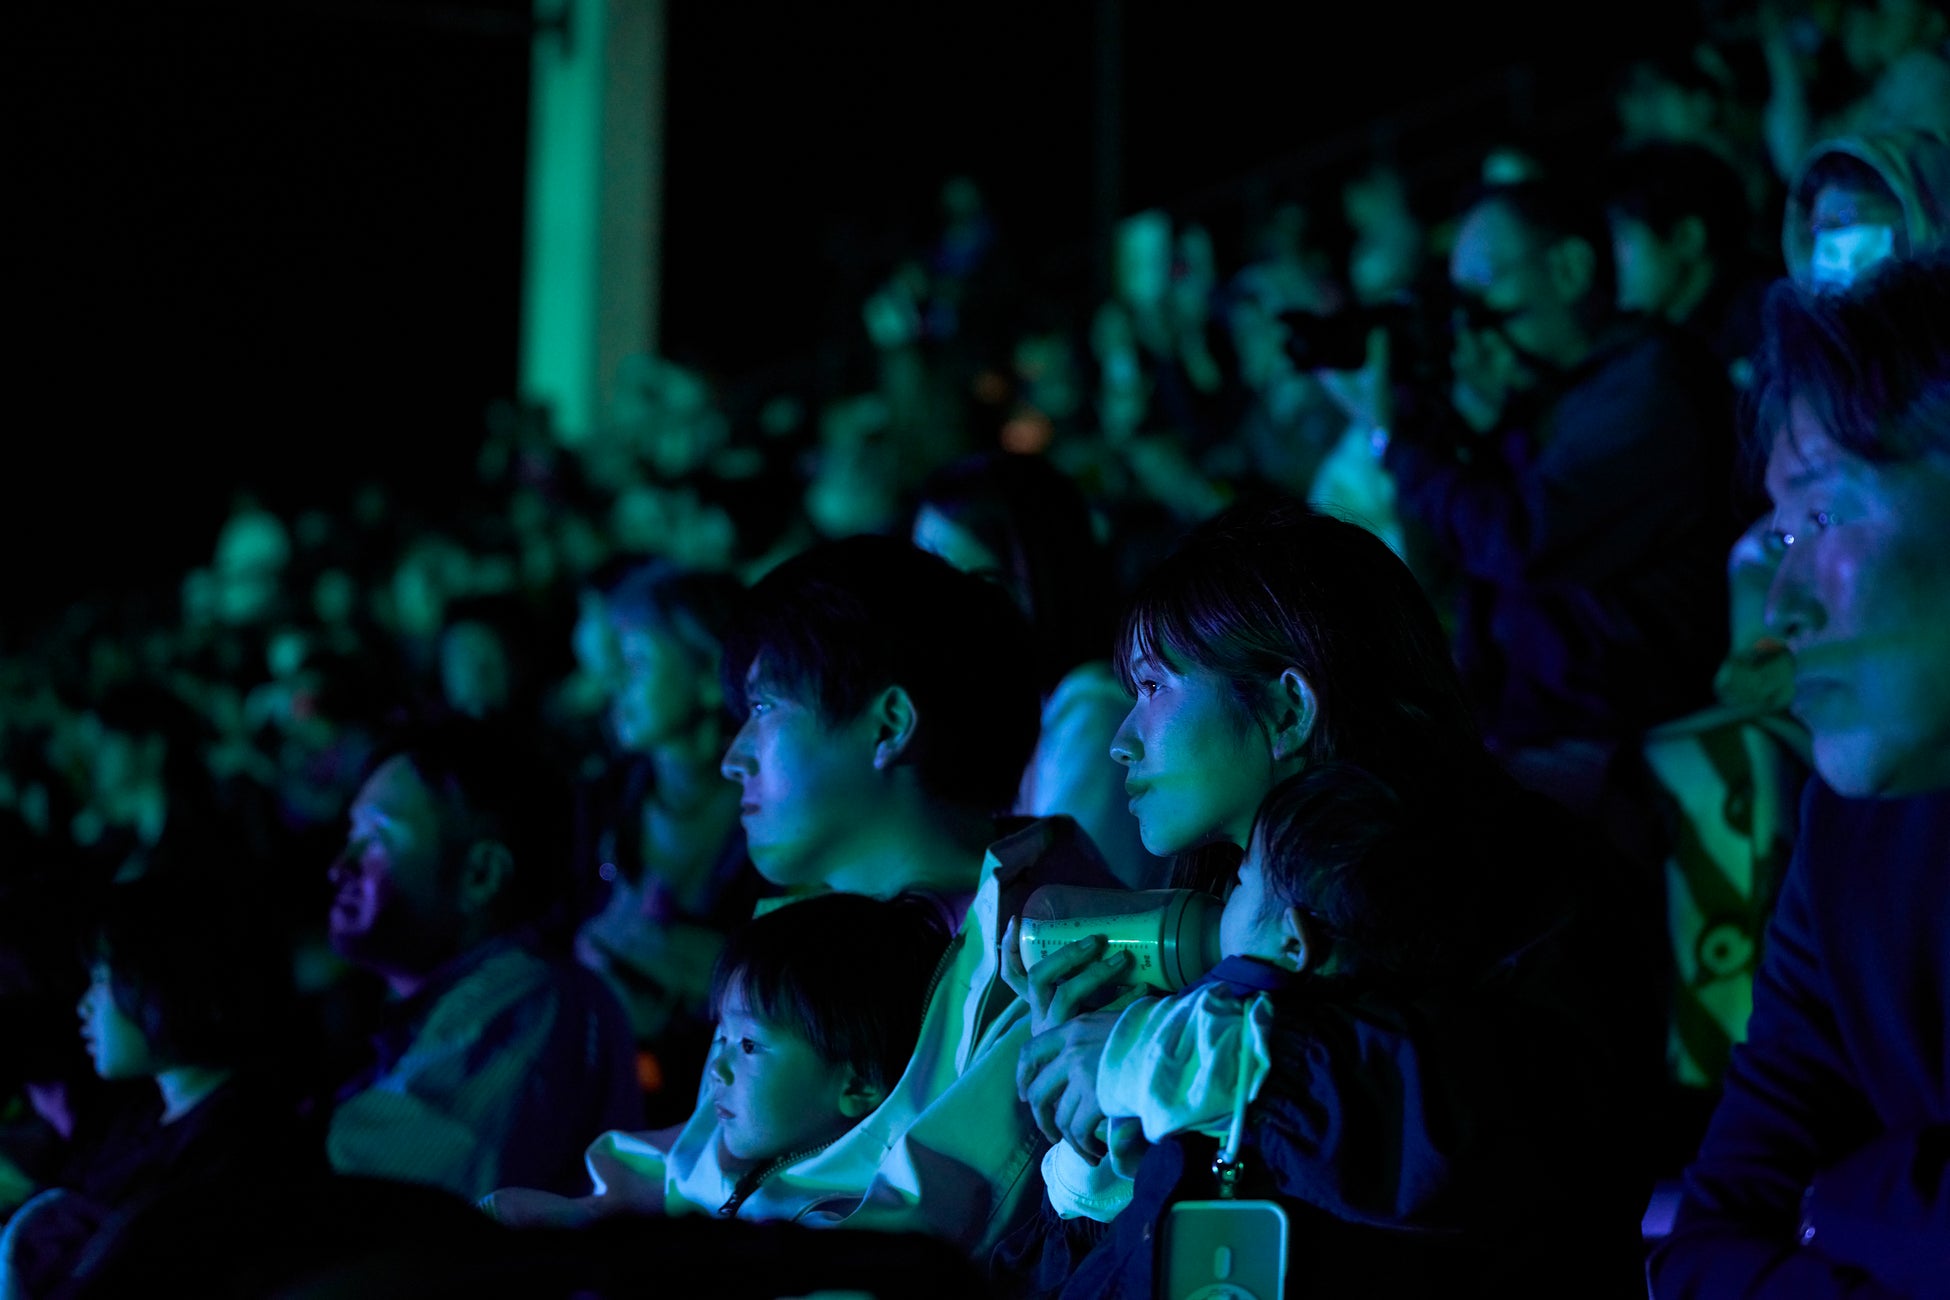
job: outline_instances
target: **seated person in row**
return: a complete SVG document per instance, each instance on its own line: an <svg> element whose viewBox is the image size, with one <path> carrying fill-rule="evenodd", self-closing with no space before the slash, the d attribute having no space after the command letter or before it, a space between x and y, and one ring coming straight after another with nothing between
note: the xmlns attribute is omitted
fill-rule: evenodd
<svg viewBox="0 0 1950 1300"><path fill-rule="evenodd" d="M529 754L484 724L457 719L430 724L384 751L351 805L348 847L331 868L330 938L342 957L384 977L393 997L369 1067L343 1089L329 1125L326 1150L335 1171L430 1184L471 1200L509 1183L561 1191L580 1190L582 1148L604 1129L636 1123L641 1106L628 1018L600 977L578 965L540 929L556 898L554 870L567 839L566 794Z"/></svg>
<svg viewBox="0 0 1950 1300"><path fill-rule="evenodd" d="M1446 1222L1376 1213L1323 1193L1307 1169L1319 1152L1314 1115L1363 1105L1363 1099L1326 1082L1311 1059L1329 1048L1275 1025L1276 1004L1315 1002L1347 1020L1355 1044L1374 1052L1412 1023L1437 1020L1445 988L1469 981L1481 955L1469 918L1476 883L1444 855L1444 829L1416 813L1396 791L1363 769L1329 762L1290 779L1267 795L1226 901L1220 929L1222 960L1197 986L1174 998L1141 1000L1117 1018L1098 1069L1096 1098L1107 1157L1095 1164L1066 1140L1053 1146L1044 1166L1052 1207L1063 1216L1116 1222L1066 1282L1050 1276L1022 1290L1070 1295L1148 1294L1153 1238L1172 1201L1207 1195L1274 1198L1290 1222L1289 1268L1295 1279L1326 1294L1420 1290L1456 1281L1524 1295L1537 1281L1531 1234L1502 1219L1497 1201L1451 1207ZM1473 1137L1513 1118L1497 1087L1473 1091L1466 1079L1391 1078L1390 1064L1374 1060L1375 1087L1404 1086L1440 1098L1420 1128L1403 1132L1399 1151L1368 1150L1353 1177L1427 1179L1440 1163L1426 1155L1447 1145L1466 1160ZM1052 1024L1118 975L1095 941L1083 940L1024 973L1013 969L1042 1026ZM1603 1279L1631 1281L1630 1262L1615 1252L1611 1269L1596 1252L1554 1281L1604 1293ZM1202 1037L1217 1007L1239 1030L1223 1037ZM1211 1178L1215 1140L1231 1171Z"/></svg>
<svg viewBox="0 0 1950 1300"><path fill-rule="evenodd" d="M1783 288L1771 299L1759 383L1776 559L1764 609L1768 628L1794 658L1794 713L1810 729L1815 776L1803 796L1799 837L1764 938L1747 1041L1733 1049L1720 1103L1690 1169L1672 1231L1651 1263L1658 1296L1943 1296L1950 1273L1950 925L1950 565L1950 260L1942 255L1879 266L1848 292L1814 296Z"/></svg>
<svg viewBox="0 0 1950 1300"><path fill-rule="evenodd" d="M1071 820L997 821L1012 804L1037 731L1037 693L1024 619L1003 591L901 541L862 537L822 545L778 567L753 588L726 647L727 693L741 701L746 716L724 759L724 774L740 786L742 820L753 861L765 877L788 891L836 890L888 898L910 891L933 895L955 934L927 1002L912 1058L873 1113L824 1150L770 1176L760 1196L783 1205L815 1187L829 1204L800 1214L806 1224L930 1232L978 1256L1041 1198L1035 1169L1045 1145L1015 1090L1015 1062L1028 1028L1021 1004L1000 978L1000 931L1034 889L1048 882L1117 888L1101 857ZM751 1169L722 1148L716 1104L707 1091L681 1132L606 1135L588 1155L591 1165L606 1169L603 1194L638 1202L668 1192L693 1205L719 1207L736 1199ZM668 1154L642 1171L643 1187L626 1186L626 1153L642 1142Z"/></svg>
<svg viewBox="0 0 1950 1300"><path fill-rule="evenodd" d="M917 1035L925 995L948 938L932 900L913 897L884 901L859 894L827 893L783 905L752 921L729 941L717 965L712 1006L719 1028L704 1088L717 1119L718 1158L726 1169L744 1169L732 1198L717 1206L688 1204L676 1189L651 1177L663 1154L641 1139L618 1139L590 1163L594 1194L574 1199L526 1189L506 1189L485 1199L482 1209L511 1226L577 1226L608 1214L700 1212L751 1218L791 1218L828 1205L818 1187L796 1187L780 1199L773 1176L826 1148L875 1110L905 1069Z"/></svg>
<svg viewBox="0 0 1950 1300"><path fill-rule="evenodd" d="M1617 864L1548 799L1517 790L1483 750L1433 612L1406 567L1372 534L1288 501L1240 505L1193 531L1145 581L1126 620L1122 665L1138 696L1112 748L1126 767L1143 838L1155 852L1193 852L1214 892L1232 880L1267 795L1289 778L1341 763L1373 775L1440 840L1440 868L1470 900L1452 924L1468 940L1443 979L1418 984L1409 1014L1386 1014L1343 995L1336 980L1312 980L1271 997L1270 1068L1257 1095L1241 1071L1246 1002L1209 987L1190 999L1141 999L1120 1010L1082 1011L1068 998L1039 1005L1018 1078L1045 1136L1101 1159L1109 1077L1147 1061L1166 1090L1204 1070L1206 1095L1226 1100L1247 1087L1247 1155L1278 1197L1310 1208L1295 1215L1325 1277L1375 1257L1370 1230L1400 1233L1403 1250L1382 1252L1393 1271L1446 1267L1556 1294L1642 1294L1640 1219L1648 1186L1634 1098L1657 1076L1660 1025L1651 970ZM1060 1290L1106 1237L1101 1223L1042 1214L999 1254L998 1281L1020 1294ZM1150 1294L1127 1270L1151 1257L1135 1240L1165 1203L1163 1190L1117 1215L1110 1245L1127 1294ZM1503 1250L1439 1263L1429 1256L1446 1236L1462 1246L1497 1240ZM1179 1159L1181 1147L1160 1143L1145 1160Z"/></svg>
<svg viewBox="0 0 1950 1300"><path fill-rule="evenodd" d="M748 920L764 884L750 865L739 820L738 792L718 771L725 745L736 724L724 707L720 668L721 637L742 590L735 578L652 561L627 572L602 597L600 634L612 638L615 663L603 676L608 694L608 728L620 758L615 777L592 785L582 817L596 828L583 870L594 869L607 884L606 900L579 927L575 946L579 960L604 977L630 1015L643 1069L646 1121L654 1127L682 1121L695 1101L713 1026L708 1012L709 980L726 933Z"/></svg>
<svg viewBox="0 0 1950 1300"><path fill-rule="evenodd" d="M323 1176L324 1164L315 1132L301 1125L290 1081L279 1078L265 1045L275 1041L288 987L284 957L251 906L219 883L151 876L110 887L93 925L88 986L79 1003L81 1039L102 1080L153 1080L153 1106L122 1118L70 1184L42 1192L14 1213L0 1242L0 1296L28 1298L70 1294L116 1262L133 1224L166 1199L201 1194L232 1202Z"/></svg>

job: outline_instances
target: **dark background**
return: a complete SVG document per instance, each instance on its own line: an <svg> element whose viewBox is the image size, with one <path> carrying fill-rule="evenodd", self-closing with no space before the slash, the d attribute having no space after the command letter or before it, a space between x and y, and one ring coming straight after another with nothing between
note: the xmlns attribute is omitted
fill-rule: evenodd
<svg viewBox="0 0 1950 1300"><path fill-rule="evenodd" d="M170 581L206 557L234 492L248 486L278 508L343 507L352 482L377 472L412 493L436 493L468 473L486 404L515 390L530 5L510 2L106 5L43 2L7 8L11 248L7 277L17 330L0 499L4 627L15 632L87 594ZM939 181L958 170L982 180L1025 269L1065 290L1088 287L1097 189L1098 7L1091 3L752 3L670 0L664 351L728 375L790 363L832 330L858 329L858 298L895 257L929 234ZM1122 5L1117 15L1120 208L1216 202L1246 177L1408 105L1435 102L1510 65L1527 65L1539 120L1588 107L1621 57L1685 35L1692 7L1677 0L1596 15L1583 6L1425 6L1377 0L1269 18L1266 5Z"/></svg>

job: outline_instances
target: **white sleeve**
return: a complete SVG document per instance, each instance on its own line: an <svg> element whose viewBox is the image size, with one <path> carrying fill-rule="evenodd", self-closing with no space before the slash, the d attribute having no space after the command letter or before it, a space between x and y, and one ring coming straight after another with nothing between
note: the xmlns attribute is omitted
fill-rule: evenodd
<svg viewBox="0 0 1950 1300"><path fill-rule="evenodd" d="M1098 1101L1108 1117L1137 1119L1147 1140L1156 1142L1173 1133L1195 1131L1222 1137L1229 1125L1240 1094L1242 1069L1246 1101L1254 1100L1270 1069L1271 1000L1262 992L1243 997L1209 985L1173 997L1140 999L1127 1008L1113 1028L1098 1069Z"/></svg>

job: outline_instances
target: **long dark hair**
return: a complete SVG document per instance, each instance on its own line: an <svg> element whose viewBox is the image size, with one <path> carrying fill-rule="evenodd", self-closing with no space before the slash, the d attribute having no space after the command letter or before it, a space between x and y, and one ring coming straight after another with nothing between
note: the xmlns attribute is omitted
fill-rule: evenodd
<svg viewBox="0 0 1950 1300"><path fill-rule="evenodd" d="M1115 668L1129 689L1134 653L1180 668L1194 665L1226 678L1247 716L1259 716L1264 685L1288 667L1297 668L1314 688L1320 711L1304 755L1309 762L1336 760L1358 764L1398 787L1428 763L1485 758L1478 728L1436 614L1409 569L1381 540L1366 530L1283 497L1238 504L1195 529L1143 583L1128 611L1115 650Z"/></svg>
<svg viewBox="0 0 1950 1300"><path fill-rule="evenodd" d="M1262 717L1265 684L1291 666L1315 689L1319 712L1303 756L1309 766L1332 761L1358 765L1410 800L1463 802L1499 783L1500 772L1485 747L1436 614L1408 568L1378 537L1355 525L1275 495L1242 502L1194 529L1141 585L1125 617L1113 664L1127 689L1134 689L1130 663L1137 654L1181 670L1192 665L1217 674L1229 684L1243 717ZM1172 870L1176 884L1212 890L1231 876L1241 850L1222 843L1179 855Z"/></svg>

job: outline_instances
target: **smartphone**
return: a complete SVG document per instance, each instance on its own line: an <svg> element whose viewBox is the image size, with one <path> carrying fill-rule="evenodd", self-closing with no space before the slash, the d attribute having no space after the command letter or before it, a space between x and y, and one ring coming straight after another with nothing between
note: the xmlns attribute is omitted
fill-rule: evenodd
<svg viewBox="0 0 1950 1300"><path fill-rule="evenodd" d="M1285 1289L1289 1223L1284 1209L1276 1202L1261 1200L1204 1200L1181 1202L1171 1208L1164 1224L1159 1274L1164 1281L1163 1300L1281 1300Z"/></svg>

